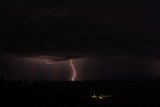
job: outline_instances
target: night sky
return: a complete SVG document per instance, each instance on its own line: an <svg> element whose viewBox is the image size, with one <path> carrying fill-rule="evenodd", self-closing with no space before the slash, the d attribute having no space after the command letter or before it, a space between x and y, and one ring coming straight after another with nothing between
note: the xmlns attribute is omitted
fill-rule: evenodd
<svg viewBox="0 0 160 107"><path fill-rule="evenodd" d="M89 80L93 81L98 80L119 80L128 79L126 80L135 79L140 79L157 77L160 75L159 72L159 65L160 63L159 59L149 58L136 58L132 56L126 56L128 55L124 56L104 57L80 58L73 59L73 64L75 68L76 72L75 82L76 81L84 81ZM0 67L1 71L0 74L2 77L9 81L25 80L26 78L27 80L42 81L46 80L53 81L71 81L73 76L73 72L71 67L70 64L70 59L57 61L54 61L54 59L45 58L41 56L24 57L16 55L6 55L2 57L1 56ZM53 62L49 64L45 62L47 59L48 63L49 61L53 61Z"/></svg>
<svg viewBox="0 0 160 107"><path fill-rule="evenodd" d="M1 16L0 19L0 31L1 35L0 40L0 76L7 80L23 80L26 78L30 80L36 80L65 81L70 81L72 76L72 69L70 65L70 59L73 59L73 63L77 72L76 81L91 80L108 80L131 79L136 79L152 77L159 77L160 50L159 33L160 24L157 6L153 6L151 2L126 2L128 1L120 2L111 2L85 1L65 1L61 0L57 1L33 1L25 0L17 1L17 0L10 3L3 1L0 5ZM46 64L45 60L53 61L53 64Z"/></svg>

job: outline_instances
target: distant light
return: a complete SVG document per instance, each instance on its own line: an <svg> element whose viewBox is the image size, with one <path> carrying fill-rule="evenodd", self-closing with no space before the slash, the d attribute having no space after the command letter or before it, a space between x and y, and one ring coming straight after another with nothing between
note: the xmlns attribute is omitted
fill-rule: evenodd
<svg viewBox="0 0 160 107"><path fill-rule="evenodd" d="M99 99L103 99L103 97L101 96L99 96Z"/></svg>
<svg viewBox="0 0 160 107"><path fill-rule="evenodd" d="M102 95L96 96L95 94L91 96L91 98L98 99L105 99L113 96L111 95Z"/></svg>
<svg viewBox="0 0 160 107"><path fill-rule="evenodd" d="M94 95L90 97L92 98L96 98L98 97L94 94Z"/></svg>

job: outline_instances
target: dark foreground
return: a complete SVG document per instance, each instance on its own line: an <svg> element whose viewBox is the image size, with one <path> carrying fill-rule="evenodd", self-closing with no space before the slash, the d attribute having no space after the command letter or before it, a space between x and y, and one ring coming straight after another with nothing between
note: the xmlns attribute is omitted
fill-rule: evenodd
<svg viewBox="0 0 160 107"><path fill-rule="evenodd" d="M160 89L159 82L151 80L146 80L148 81L122 81L116 82L110 81L104 82L100 81L96 82L92 81L93 82L32 82L28 81L24 82L20 81L16 82L2 82L0 88L0 106L3 107L63 107L61 106L67 107L72 106L77 107L90 107L95 106L99 107L103 106L108 107L132 107L153 106L160 106ZM97 96L103 95L109 97L99 98L91 98L94 94Z"/></svg>

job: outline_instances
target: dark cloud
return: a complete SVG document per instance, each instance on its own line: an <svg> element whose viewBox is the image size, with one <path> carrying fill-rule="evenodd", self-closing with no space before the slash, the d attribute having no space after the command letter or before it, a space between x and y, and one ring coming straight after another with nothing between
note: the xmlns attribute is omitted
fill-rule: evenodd
<svg viewBox="0 0 160 107"><path fill-rule="evenodd" d="M156 67L154 62L154 67L153 65L154 59L147 58L149 59L143 58L136 58L132 56L118 56L120 57L116 57L100 58L89 59L84 63L86 63L83 70L81 71L86 75L83 75L82 80L121 80L126 79L130 80L131 79L141 79L155 77L159 76L159 73L157 69L155 70Z"/></svg>
<svg viewBox="0 0 160 107"><path fill-rule="evenodd" d="M158 59L150 58L137 58L133 56L130 56L126 55L124 56L100 57L73 59L73 64L77 72L76 73L76 80L80 81L87 80L93 80L91 81L98 80L113 80L134 79L141 79L155 77L159 77L159 61ZM67 81L71 80L73 73L72 69L70 65L70 61L69 60L59 61L54 62L51 64L46 64L42 58L36 57L22 57L18 56L18 57L9 56L7 57L1 58L0 63L1 63L0 70L0 75L6 79L7 80L24 80L24 79L40 81L44 80L55 81Z"/></svg>
<svg viewBox="0 0 160 107"><path fill-rule="evenodd" d="M0 74L7 80L25 80L25 78L29 80L62 80L70 80L70 71L69 73L65 73L69 71L68 67L68 62L66 61L55 62L52 64L47 65L42 58L33 57L29 57L13 56L9 56L4 58L2 56L0 61L1 63L0 67L1 71Z"/></svg>
<svg viewBox="0 0 160 107"><path fill-rule="evenodd" d="M52 67L35 62L33 64L31 60L22 59L26 57L38 58L35 56L44 55L61 57L57 61L66 61L71 58L75 59L80 58L89 58L85 61L75 61L79 75L79 80L87 80L112 79L123 78L121 77L130 78L130 77L137 78L151 76L156 76L158 69L155 59L159 59L160 50L159 49L160 44L159 41L159 37L155 35L155 31L158 32L159 24L157 12L157 8L151 8L147 11L145 4L141 2L130 3L128 2L113 2L103 3L92 1L62 1L64 0L56 1L26 1L15 1L9 4L5 0L0 5L1 14L0 23L1 31L0 44L0 55L3 57L0 61L1 74L8 79L22 79L27 75L23 72L29 72L30 77L39 80L54 80L53 77L57 80L68 80L69 76L68 72L70 68L66 64L58 65L52 70ZM19 56L7 57L2 56L7 54L15 54ZM55 75L53 74L57 71L60 71Z"/></svg>
<svg viewBox="0 0 160 107"><path fill-rule="evenodd" d="M127 53L131 51L137 53L142 50L146 51L159 46L159 40L157 36L153 35L148 35L149 28L146 29L144 25L148 25L144 19L144 17L146 14L144 3L140 2L131 3L127 2L110 2L104 3L91 1L58 1L28 1L14 1L14 3L9 5L8 6L6 1L1 8L2 11L0 21L1 30L0 45L0 52L3 53L32 53L38 54L47 53L59 53L80 54L96 54L94 53L116 54ZM147 22L153 22L148 20Z"/></svg>

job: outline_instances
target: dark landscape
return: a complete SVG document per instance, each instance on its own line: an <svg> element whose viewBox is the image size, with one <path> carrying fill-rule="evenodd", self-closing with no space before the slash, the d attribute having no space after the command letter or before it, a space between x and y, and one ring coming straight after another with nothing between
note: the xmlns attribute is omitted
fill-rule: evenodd
<svg viewBox="0 0 160 107"><path fill-rule="evenodd" d="M1 0L0 3L0 82L0 107L71 107L90 107L94 106L99 107L143 107L141 106L154 107L160 107L160 51L160 26L159 3L154 3L150 1L136 1L132 2L124 1L118 1L110 0L102 2L95 0L68 0L17 0L13 1L5 0Z"/></svg>
<svg viewBox="0 0 160 107"><path fill-rule="evenodd" d="M39 82L23 81L2 83L1 86L1 105L8 106L13 105L11 106L22 107L20 106L27 107L39 107L68 106L76 106L80 107L85 106L93 106L100 107L98 106L120 107L132 107L139 106L137 107L146 106L156 106L160 104L159 91L160 87L158 86L159 84L160 83L154 80L146 81L140 81L136 80L138 81L121 81L117 82L111 81L105 82L107 81L97 81L75 82L49 82L45 81L43 82ZM95 95L111 95L113 96L102 99L95 99L90 96Z"/></svg>

